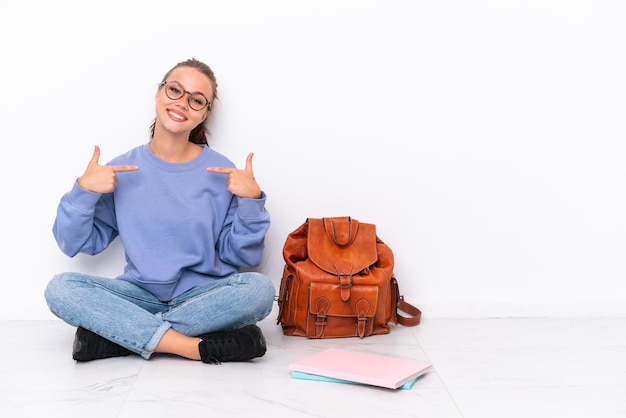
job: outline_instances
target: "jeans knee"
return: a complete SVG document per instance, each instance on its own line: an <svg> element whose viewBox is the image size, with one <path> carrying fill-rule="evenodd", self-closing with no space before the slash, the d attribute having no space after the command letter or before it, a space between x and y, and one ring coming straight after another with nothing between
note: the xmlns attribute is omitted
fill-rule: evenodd
<svg viewBox="0 0 626 418"><path fill-rule="evenodd" d="M67 295L71 293L72 283L75 283L76 273L67 272L54 275L47 285L44 291L44 296L49 307L51 308L56 304L63 303L67 296Z"/></svg>
<svg viewBox="0 0 626 418"><path fill-rule="evenodd" d="M62 283L64 280L64 274L58 274L53 277L48 283L44 291L44 296L47 303L50 308L54 306L56 301L59 299L59 296L62 292L62 287L63 287Z"/></svg>
<svg viewBox="0 0 626 418"><path fill-rule="evenodd" d="M271 306L273 304L276 294L276 290L273 283L268 277L264 275L259 273L255 273L255 277L253 277L252 281L256 286L256 290L258 298L266 304Z"/></svg>
<svg viewBox="0 0 626 418"><path fill-rule="evenodd" d="M60 287L62 287L61 283L63 279L64 274L58 274L53 277L48 283L44 291L44 296L49 305L57 296L59 292Z"/></svg>

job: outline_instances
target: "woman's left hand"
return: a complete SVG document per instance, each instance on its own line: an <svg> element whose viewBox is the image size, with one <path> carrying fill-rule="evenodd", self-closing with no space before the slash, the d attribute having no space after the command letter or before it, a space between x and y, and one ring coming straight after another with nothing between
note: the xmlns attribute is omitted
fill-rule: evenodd
<svg viewBox="0 0 626 418"><path fill-rule="evenodd" d="M261 189L255 179L252 166L252 160L254 153L249 153L246 159L245 169L221 167L207 167L207 171L217 173L227 174L227 190L237 196L245 198L257 199L261 197Z"/></svg>

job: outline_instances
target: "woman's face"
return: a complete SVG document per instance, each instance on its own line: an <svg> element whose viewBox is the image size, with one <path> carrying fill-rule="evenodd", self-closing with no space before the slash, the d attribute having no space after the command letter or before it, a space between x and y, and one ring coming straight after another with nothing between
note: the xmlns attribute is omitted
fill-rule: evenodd
<svg viewBox="0 0 626 418"><path fill-rule="evenodd" d="M174 69L164 82L177 82L178 84L161 85L158 89L156 95L156 119L165 129L173 133L187 135L197 126L205 121L209 113L207 105L200 110L196 110L190 106L190 100L196 109L199 108L205 97L209 102L213 102L213 85L209 78L194 68L182 66ZM168 93L173 97L182 93L180 97L176 99L168 97Z"/></svg>

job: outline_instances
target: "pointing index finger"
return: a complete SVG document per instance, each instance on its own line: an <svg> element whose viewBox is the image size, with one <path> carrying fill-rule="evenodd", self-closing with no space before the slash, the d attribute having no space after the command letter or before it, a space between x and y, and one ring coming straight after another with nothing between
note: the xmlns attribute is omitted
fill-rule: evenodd
<svg viewBox="0 0 626 418"><path fill-rule="evenodd" d="M120 172L135 171L139 169L139 167L135 165L117 165L115 166L110 166L113 170L115 172Z"/></svg>
<svg viewBox="0 0 626 418"><path fill-rule="evenodd" d="M234 171L236 170L236 168L220 167L207 167L207 171L212 172L225 174L229 174Z"/></svg>

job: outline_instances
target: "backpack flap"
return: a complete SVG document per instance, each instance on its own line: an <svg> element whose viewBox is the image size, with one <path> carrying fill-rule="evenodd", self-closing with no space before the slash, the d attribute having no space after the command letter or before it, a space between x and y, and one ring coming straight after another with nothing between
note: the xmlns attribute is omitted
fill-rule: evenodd
<svg viewBox="0 0 626 418"><path fill-rule="evenodd" d="M309 227L307 243L309 258L316 266L330 274L338 276L338 280L344 288L349 288L352 275L359 273L377 262L378 258L375 225L362 223L348 217L335 217L318 219L308 218Z"/></svg>
<svg viewBox="0 0 626 418"><path fill-rule="evenodd" d="M309 289L309 313L307 321L307 335L311 338L324 338L342 336L358 336L362 338L366 335L371 334L378 305L378 298L379 290L377 285L352 285L350 300L344 301L341 297L341 290L336 284L311 282Z"/></svg>

